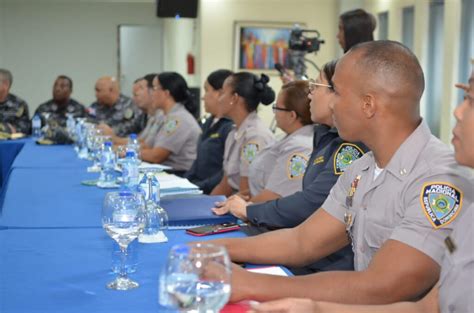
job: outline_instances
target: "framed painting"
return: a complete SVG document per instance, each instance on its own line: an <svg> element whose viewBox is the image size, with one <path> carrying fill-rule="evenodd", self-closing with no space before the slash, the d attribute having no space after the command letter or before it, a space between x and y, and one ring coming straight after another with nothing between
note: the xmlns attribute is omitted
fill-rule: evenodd
<svg viewBox="0 0 474 313"><path fill-rule="evenodd" d="M289 58L288 52L289 46L289 42L291 31L295 24L302 26L301 23L283 23L259 22L244 22L236 21L234 29L234 71L253 71L264 72L268 74L278 74L274 69L277 62L288 68Z"/></svg>

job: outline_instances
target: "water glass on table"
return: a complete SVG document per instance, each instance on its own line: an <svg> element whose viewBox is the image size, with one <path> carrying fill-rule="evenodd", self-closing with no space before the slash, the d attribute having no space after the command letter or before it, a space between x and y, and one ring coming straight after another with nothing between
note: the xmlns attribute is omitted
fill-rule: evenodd
<svg viewBox="0 0 474 313"><path fill-rule="evenodd" d="M223 246L205 243L188 243L173 246L169 253L167 263L160 279L160 304L177 309L181 312L218 312L229 300L231 289L231 264L230 259L226 250Z"/></svg>
<svg viewBox="0 0 474 313"><path fill-rule="evenodd" d="M127 290L135 288L140 285L136 282L131 280L127 275L126 263L127 255L127 248L130 243L138 237L143 230L145 223L145 202L142 194L136 192L122 191L120 192L110 192L106 194L103 205L102 212L102 224L108 235L118 243L121 251L121 256L120 269L118 277L107 285L108 289L121 290Z"/></svg>

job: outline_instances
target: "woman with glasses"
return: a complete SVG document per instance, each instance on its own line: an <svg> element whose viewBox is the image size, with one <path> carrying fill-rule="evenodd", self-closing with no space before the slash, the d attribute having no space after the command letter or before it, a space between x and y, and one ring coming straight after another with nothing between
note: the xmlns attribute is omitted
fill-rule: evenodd
<svg viewBox="0 0 474 313"><path fill-rule="evenodd" d="M267 146L275 141L274 137L269 129L258 116L256 111L259 104L269 105L275 100L275 94L272 88L268 86L269 78L263 74L259 77L253 74L246 72L241 72L230 75L225 81L219 99L219 107L222 116L228 117L234 122L235 127L229 134L225 143L224 162L224 175L221 181L213 190L210 194L217 195L224 195L229 196L237 192L245 196L249 196L249 184L248 180L250 164L254 161L258 153Z"/></svg>
<svg viewBox="0 0 474 313"><path fill-rule="evenodd" d="M197 157L190 170L186 172L185 177L195 184L206 194L210 193L217 184L221 181L223 174L223 161L225 142L227 137L233 126L232 120L222 116L219 107L218 98L225 79L233 73L228 70L221 69L213 72L208 76L204 84L204 88L205 92L202 98L206 112L210 114L202 126L202 134L199 140L197 150Z"/></svg>
<svg viewBox="0 0 474 313"><path fill-rule="evenodd" d="M290 195L302 189L302 180L312 148L313 128L309 109L308 86L308 81L297 81L286 84L282 87L272 108L275 115L276 124L287 136L272 145L267 147L260 152L250 166L249 172L250 202L262 202Z"/></svg>
<svg viewBox="0 0 474 313"><path fill-rule="evenodd" d="M152 98L155 106L163 111L163 115L164 120L157 132L153 142L152 147L141 149L141 156L142 160L147 162L164 164L172 167L174 173L181 175L190 168L196 156L196 149L197 143L201 130L196 120L190 112L194 112L196 107L186 82L180 74L173 72L164 72L157 75L153 81L153 89Z"/></svg>
<svg viewBox="0 0 474 313"><path fill-rule="evenodd" d="M334 125L330 104L334 96L331 80L335 71L336 61L332 61L324 65L317 79L309 82L309 92L311 120L319 125L314 126L313 150L303 177L302 190L278 199L259 203L247 202L240 197L234 196L222 203L218 203L216 208L213 208L214 213L220 215L230 213L239 218L259 227L258 231L264 231L282 228L291 228L300 224L320 207L327 197L331 188L336 182L338 178L354 160L359 159L367 151L366 147L359 143L349 143L340 138ZM339 251L303 269L292 269L293 273L300 274L332 270L353 270L353 253L349 245Z"/></svg>

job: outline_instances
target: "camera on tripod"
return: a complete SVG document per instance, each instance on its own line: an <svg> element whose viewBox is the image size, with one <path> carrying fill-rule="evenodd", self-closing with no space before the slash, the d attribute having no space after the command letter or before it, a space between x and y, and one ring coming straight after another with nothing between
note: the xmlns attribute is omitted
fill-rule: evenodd
<svg viewBox="0 0 474 313"><path fill-rule="evenodd" d="M319 51L321 43L322 44L326 42L320 38L320 34L318 30L300 29L297 24L291 31L288 45L289 47L289 68L293 70L295 75L295 79L308 79L306 72L307 68L305 61L312 64L315 68L319 70L318 66L310 60L305 58L306 54ZM308 34L316 34L312 37L309 37ZM283 74L282 70L278 70Z"/></svg>
<svg viewBox="0 0 474 313"><path fill-rule="evenodd" d="M301 29L296 26L290 33L289 45L289 49L297 51L303 51L307 53L318 52L321 44L325 43L325 41L320 39L320 35L319 31L315 30L309 30ZM314 37L308 37L304 35L308 33L314 33L317 35Z"/></svg>

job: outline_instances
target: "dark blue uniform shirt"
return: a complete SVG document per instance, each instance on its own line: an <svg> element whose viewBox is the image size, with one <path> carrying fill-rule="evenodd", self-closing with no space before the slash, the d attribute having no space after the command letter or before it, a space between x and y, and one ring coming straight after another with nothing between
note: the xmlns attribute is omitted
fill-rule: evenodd
<svg viewBox="0 0 474 313"><path fill-rule="evenodd" d="M214 124L213 123L214 117L210 116L202 126L202 134L198 141L197 156L190 170L185 175L190 181L200 187L203 192L207 194L211 192L216 185L221 181L223 174L223 158L226 139L233 126L232 120L221 118Z"/></svg>
<svg viewBox="0 0 474 313"><path fill-rule="evenodd" d="M252 204L247 207L247 218L252 224L269 228L289 228L297 226L304 221L322 205L338 178L352 161L361 157L368 150L363 144L354 144L346 142L339 137L336 129L323 125L319 125L314 127L313 150L303 180L303 190L286 197L258 204ZM314 271L353 269L353 254L351 248L347 247L322 260L311 266Z"/></svg>

